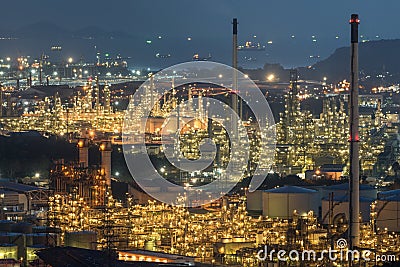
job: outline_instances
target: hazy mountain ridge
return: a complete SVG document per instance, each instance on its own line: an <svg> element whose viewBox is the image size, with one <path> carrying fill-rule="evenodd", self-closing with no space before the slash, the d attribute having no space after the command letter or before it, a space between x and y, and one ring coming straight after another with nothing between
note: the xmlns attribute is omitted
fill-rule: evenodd
<svg viewBox="0 0 400 267"><path fill-rule="evenodd" d="M62 38L91 38L95 39L114 38L131 38L132 36L127 33L119 31L108 31L96 26L89 26L81 28L77 30L71 30L61 27L56 24L50 22L44 21L38 22L21 27L15 30L10 30L0 29L0 33L6 36L10 36L18 38L43 38L48 37L55 38L53 37Z"/></svg>
<svg viewBox="0 0 400 267"><path fill-rule="evenodd" d="M391 40L386 40L372 41L359 44L359 67L361 75L360 76L361 80L368 83L370 81L375 83L379 80L384 83L395 83L400 81L400 39L395 39ZM328 77L328 80L333 81L339 81L345 79L349 80L350 72L350 47L342 47L337 49L331 56L315 64L310 68L300 68L299 70L302 76L307 79L320 80L324 77ZM376 76L381 74L385 76L383 79Z"/></svg>
<svg viewBox="0 0 400 267"><path fill-rule="evenodd" d="M0 49L4 53L0 56L31 55L38 55L44 53L51 53L50 48L54 45L61 45L63 50L58 57L64 57L84 58L88 60L95 60L95 51L93 47L104 53L119 54L133 58L128 62L131 67L146 67L151 66L157 69L170 66L177 63L190 60L195 52L203 56L211 53L214 61L230 64L231 60L230 45L228 40L229 49L226 49L225 44L221 42L211 43L207 40L201 40L188 42L186 39L166 38L149 37L139 36L137 32L109 31L97 26L88 26L75 30L71 30L46 21L40 21L14 30L0 29L0 36L8 38L0 42ZM400 39L383 40L360 43L360 54L359 59L361 76L361 81L368 85L375 85L396 83L400 82L400 65L398 61L400 57ZM300 79L321 80L326 76L331 84L349 78L350 66L350 47L342 47L337 49L328 57L308 67L299 67ZM259 60L259 69L252 70L251 78L264 81L267 73L275 73L279 81L283 82L288 81L289 77L286 70L280 66L276 62L284 63L289 57L294 63L296 61L285 53L288 48L283 43L279 50L274 50L274 59L269 60L275 64L265 64L265 68L261 67L265 61ZM155 58L156 53L166 53L171 54L172 58L164 59ZM305 56L307 51L296 51L297 55ZM243 65L243 54L239 53L241 61L239 65ZM376 76L384 74L384 79ZM252 56L257 57L262 54L254 54ZM148 40L154 41L149 45Z"/></svg>

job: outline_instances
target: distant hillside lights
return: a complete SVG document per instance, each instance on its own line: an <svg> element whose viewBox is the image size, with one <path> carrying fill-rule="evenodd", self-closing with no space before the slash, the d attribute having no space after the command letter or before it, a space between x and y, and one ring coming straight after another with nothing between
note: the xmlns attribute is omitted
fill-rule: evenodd
<svg viewBox="0 0 400 267"><path fill-rule="evenodd" d="M390 85L392 86L385 87L381 86L377 87L375 87L371 89L373 93L379 93L386 92L400 94L400 86L398 85Z"/></svg>
<svg viewBox="0 0 400 267"><path fill-rule="evenodd" d="M339 82L335 88L334 91L336 93L345 92L349 91L350 86L350 82L346 81L348 80L344 80L340 82Z"/></svg>

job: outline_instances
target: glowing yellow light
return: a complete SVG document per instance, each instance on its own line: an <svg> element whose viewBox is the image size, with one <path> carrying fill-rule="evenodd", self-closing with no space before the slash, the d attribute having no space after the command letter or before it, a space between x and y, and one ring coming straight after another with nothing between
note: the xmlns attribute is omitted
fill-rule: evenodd
<svg viewBox="0 0 400 267"><path fill-rule="evenodd" d="M267 80L269 81L273 81L275 79L275 75L273 74L271 74L267 76Z"/></svg>

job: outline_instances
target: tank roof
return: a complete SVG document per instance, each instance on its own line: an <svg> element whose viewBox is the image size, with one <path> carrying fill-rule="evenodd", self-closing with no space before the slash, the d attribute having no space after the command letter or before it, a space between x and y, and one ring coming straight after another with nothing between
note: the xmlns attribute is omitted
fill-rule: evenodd
<svg viewBox="0 0 400 267"><path fill-rule="evenodd" d="M275 188L273 189L266 190L263 192L274 193L312 193L316 193L317 191L312 189L302 188L304 187L292 186L284 186L282 187Z"/></svg>

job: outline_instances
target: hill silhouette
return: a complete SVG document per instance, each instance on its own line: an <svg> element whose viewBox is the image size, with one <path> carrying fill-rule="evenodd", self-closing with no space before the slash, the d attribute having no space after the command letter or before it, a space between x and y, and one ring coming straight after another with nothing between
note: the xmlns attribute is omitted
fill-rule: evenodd
<svg viewBox="0 0 400 267"><path fill-rule="evenodd" d="M394 40L386 40L372 41L359 44L359 66L361 82L365 85L378 85L388 83L398 83L400 79L400 66L399 62L400 56L400 39L396 39ZM308 68L300 68L299 71L302 77L306 79L320 80L324 77L328 77L328 80L336 82L345 79L349 80L350 74L350 47L343 47L337 49L332 55Z"/></svg>

